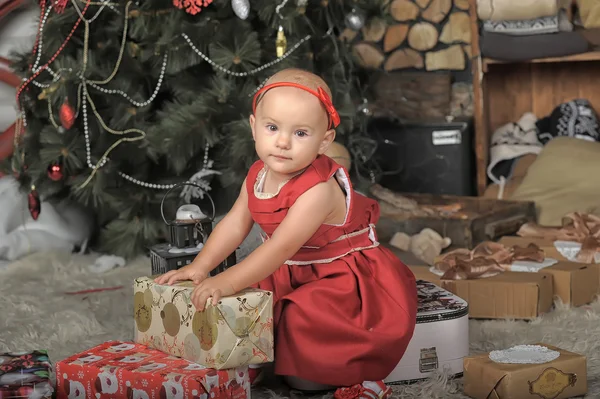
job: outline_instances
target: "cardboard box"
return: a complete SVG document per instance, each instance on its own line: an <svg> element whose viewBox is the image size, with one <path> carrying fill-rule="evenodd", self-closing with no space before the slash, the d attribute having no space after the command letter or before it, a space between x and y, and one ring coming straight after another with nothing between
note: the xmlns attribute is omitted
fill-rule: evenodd
<svg viewBox="0 0 600 399"><path fill-rule="evenodd" d="M475 399L525 399L530 398L559 399L575 397L587 393L587 368L585 356L566 351L546 344L539 344L560 352L560 357L551 362L540 364L504 364L496 363L489 359L489 353L464 358L464 390L465 394Z"/></svg>
<svg viewBox="0 0 600 399"><path fill-rule="evenodd" d="M533 319L550 310L553 305L553 288L552 275L541 272L537 273L505 272L492 277L472 280L444 280L429 271L429 266L409 266L417 278L431 282L459 296L469 303L469 318L488 318L493 319L500 318Z"/></svg>
<svg viewBox="0 0 600 399"><path fill-rule="evenodd" d="M226 369L244 365L266 363L274 360L273 335L273 297L271 292L255 289L248 289L234 296L222 298L216 306L209 306L202 312L197 312L190 299L194 286L191 282L182 282L169 286L156 284L150 277L140 277L134 281L135 342L142 344L211 368Z"/></svg>
<svg viewBox="0 0 600 399"><path fill-rule="evenodd" d="M134 398L139 399L162 398L250 399L250 384L247 367L225 370L210 369L205 367L138 344L118 341L110 341L56 363L56 383L57 399L76 398Z"/></svg>
<svg viewBox="0 0 600 399"><path fill-rule="evenodd" d="M544 250L546 257L556 259L559 263L543 269L544 272L552 274L554 283L554 294L560 298L563 303L573 306L580 306L594 301L596 294L600 293L600 265L594 264L584 264L567 261L554 246L552 241L542 239L508 236L503 238L498 242L506 246L513 246L517 245L523 247L531 243L534 243Z"/></svg>
<svg viewBox="0 0 600 399"><path fill-rule="evenodd" d="M598 274L599 271L597 265L588 265L570 262L561 262L543 269L543 272L553 274L554 295L560 298L564 304L569 304L575 307L584 305L593 302L597 294L600 290L600 278Z"/></svg>
<svg viewBox="0 0 600 399"><path fill-rule="evenodd" d="M34 351L18 352L0 353L0 398L4 399L11 398L30 398L49 399L53 397L54 390L50 378L52 367L46 351L40 350Z"/></svg>

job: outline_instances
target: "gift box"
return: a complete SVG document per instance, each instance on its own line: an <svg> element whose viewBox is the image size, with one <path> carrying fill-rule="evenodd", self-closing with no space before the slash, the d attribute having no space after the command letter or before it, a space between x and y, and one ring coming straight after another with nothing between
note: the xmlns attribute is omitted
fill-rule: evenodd
<svg viewBox="0 0 600 399"><path fill-rule="evenodd" d="M553 306L553 284L552 275L542 272L535 273L513 272L504 272L491 277L469 280L442 280L441 277L431 272L429 266L409 266L417 279L428 281L452 293L465 300L469 305L469 318L504 319L508 318L523 319L533 319L544 313L548 312Z"/></svg>
<svg viewBox="0 0 600 399"><path fill-rule="evenodd" d="M114 398L155 399L182 399L187 398L210 399L250 399L250 385L247 367L225 370L211 369L139 344L117 341L110 341L56 363L56 383L57 399Z"/></svg>
<svg viewBox="0 0 600 399"><path fill-rule="evenodd" d="M532 345L522 345L504 350L464 358L464 390L465 394L475 399L511 399L515 398L522 399L532 398L561 399L579 396L587 393L586 357L545 344Z"/></svg>
<svg viewBox="0 0 600 399"><path fill-rule="evenodd" d="M33 398L40 399L51 398L53 394L53 388L49 378L52 368L47 352L42 350L35 350L37 351L13 352L0 354L0 398L4 399L9 398Z"/></svg>
<svg viewBox="0 0 600 399"><path fill-rule="evenodd" d="M531 243L535 244L545 252L547 258L552 258L557 260L558 262L542 269L542 271L553 275L554 295L559 297L563 303L573 306L581 306L594 301L596 294L600 293L600 264L585 264L574 262L576 254L567 257L559 241L553 242L548 240L537 238L507 236L502 238L499 243L509 246L517 245L523 247L525 247ZM572 244L580 247L582 244L563 242L563 244Z"/></svg>
<svg viewBox="0 0 600 399"><path fill-rule="evenodd" d="M222 298L216 306L210 305L200 312L196 310L190 299L194 286L192 282L182 282L169 286L156 284L150 277L140 277L134 281L135 342L148 346L211 368L224 369L245 365L272 362L274 357L273 344L273 298L271 292L255 289L247 289L233 296Z"/></svg>
<svg viewBox="0 0 600 399"><path fill-rule="evenodd" d="M532 243L543 249L547 257L554 258L560 261L578 262L577 257L581 249L582 243L571 241L555 240L544 238L536 237L504 236L498 242L506 246L515 245L525 246ZM596 252L592 265L600 263L600 252Z"/></svg>

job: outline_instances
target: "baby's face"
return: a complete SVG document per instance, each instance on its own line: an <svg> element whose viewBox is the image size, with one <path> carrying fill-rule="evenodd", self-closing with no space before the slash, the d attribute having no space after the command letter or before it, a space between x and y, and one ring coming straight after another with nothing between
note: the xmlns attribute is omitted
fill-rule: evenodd
<svg viewBox="0 0 600 399"><path fill-rule="evenodd" d="M268 90L258 104L255 115L250 118L257 154L269 169L281 175L291 175L307 167L320 154L324 153L328 145L334 139L334 130L328 130L328 117L319 99L313 95L300 89L292 87L279 87Z"/></svg>

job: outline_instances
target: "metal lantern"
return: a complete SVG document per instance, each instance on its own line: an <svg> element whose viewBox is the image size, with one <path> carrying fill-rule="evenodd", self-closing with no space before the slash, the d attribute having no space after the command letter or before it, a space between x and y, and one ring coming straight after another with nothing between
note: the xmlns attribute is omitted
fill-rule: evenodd
<svg viewBox="0 0 600 399"><path fill-rule="evenodd" d="M201 189L196 183L185 182L174 186L166 192L161 202L161 215L165 223L169 228L169 242L155 245L150 248L151 265L153 274L162 274L168 271L178 269L192 262L201 250L212 232L214 219L216 215L216 211L214 202L210 195L206 194L212 206L212 216L206 216L197 204L184 204L178 208L175 219L168 221L164 213L164 202L171 191L185 185L194 186ZM210 275L215 275L236 263L235 251L228 258L212 271Z"/></svg>

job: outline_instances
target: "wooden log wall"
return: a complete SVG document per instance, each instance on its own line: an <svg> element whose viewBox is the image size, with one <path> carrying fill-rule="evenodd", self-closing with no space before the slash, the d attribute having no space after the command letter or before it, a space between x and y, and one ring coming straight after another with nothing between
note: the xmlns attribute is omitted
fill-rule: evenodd
<svg viewBox="0 0 600 399"><path fill-rule="evenodd" d="M353 43L353 52L359 64L368 69L382 69L388 72L407 69L428 71L449 70L464 70L471 55L470 47L471 39L469 8L468 0L392 0L388 7L389 18L383 19L373 18L358 32L348 29L341 34L343 38Z"/></svg>

